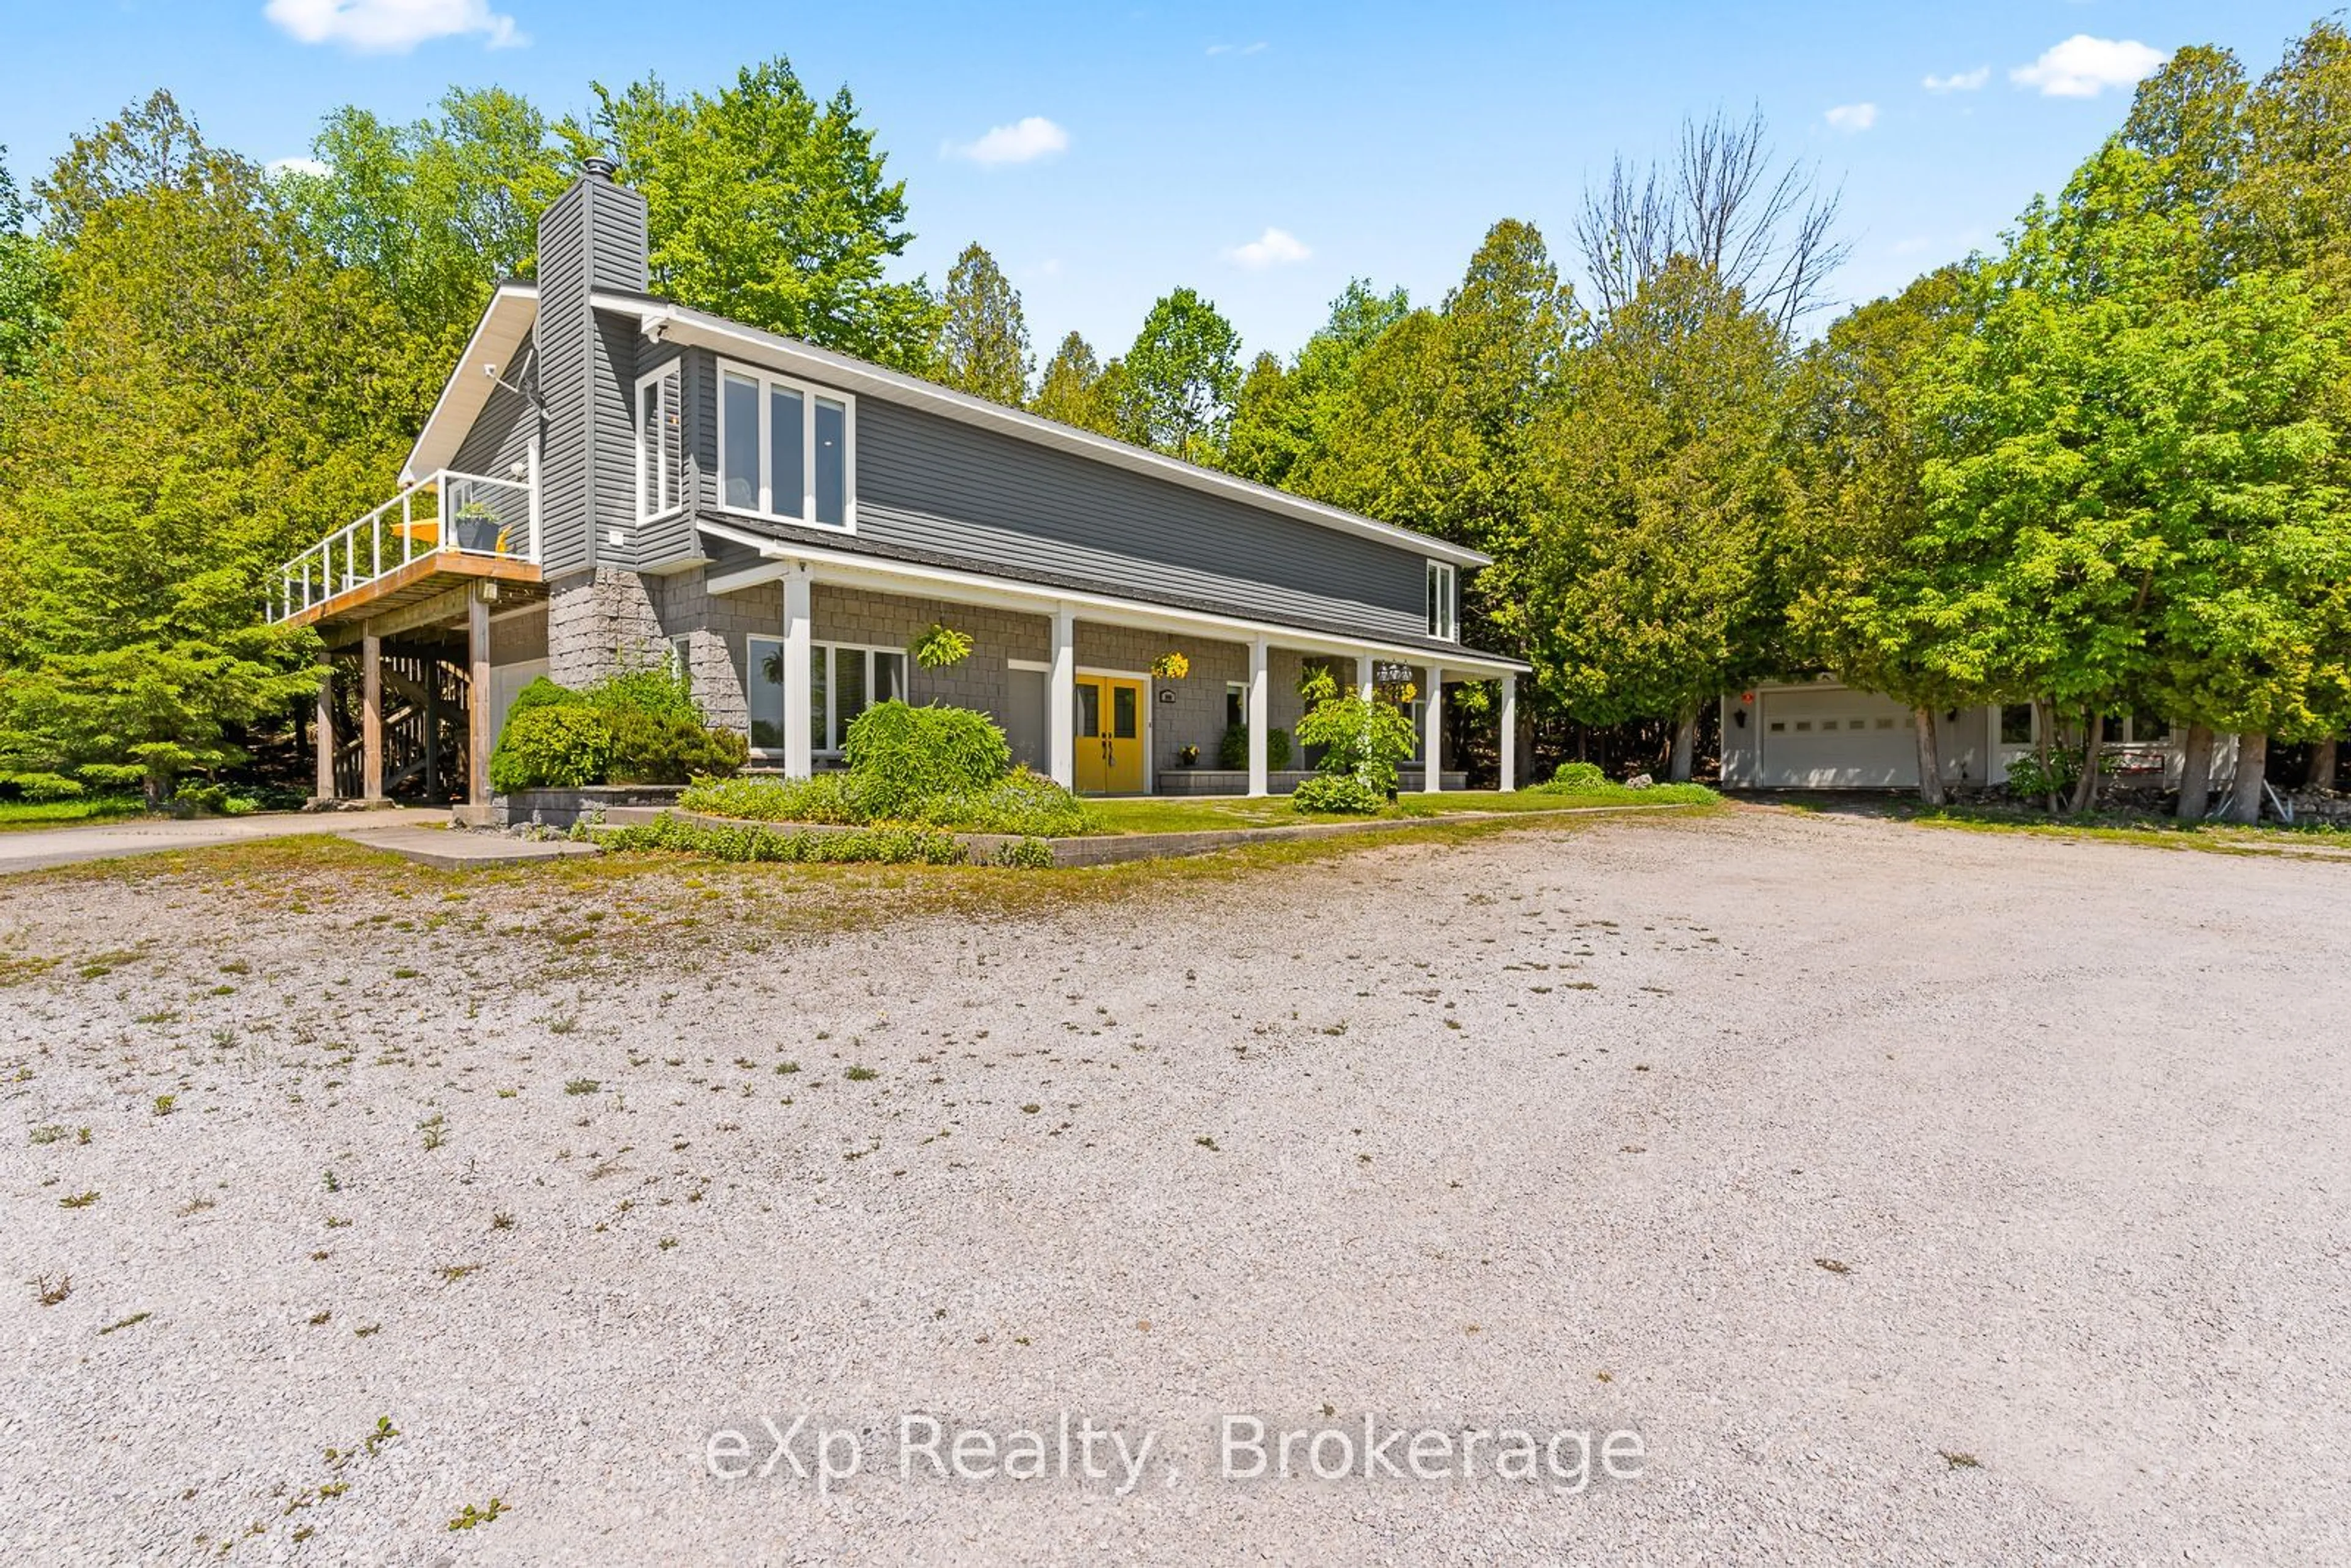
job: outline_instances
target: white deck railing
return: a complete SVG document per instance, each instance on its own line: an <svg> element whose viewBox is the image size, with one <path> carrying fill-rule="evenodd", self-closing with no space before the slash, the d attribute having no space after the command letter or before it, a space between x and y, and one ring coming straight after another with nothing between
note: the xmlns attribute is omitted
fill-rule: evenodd
<svg viewBox="0 0 2351 1568"><path fill-rule="evenodd" d="M540 548L533 483L441 470L404 488L398 495L284 564L277 575L268 610L271 621L283 621L438 553L538 561Z"/></svg>

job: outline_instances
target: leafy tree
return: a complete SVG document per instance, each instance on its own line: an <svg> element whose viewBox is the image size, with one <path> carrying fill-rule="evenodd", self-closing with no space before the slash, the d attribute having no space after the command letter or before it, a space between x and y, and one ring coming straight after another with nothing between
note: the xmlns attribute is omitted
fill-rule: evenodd
<svg viewBox="0 0 2351 1568"><path fill-rule="evenodd" d="M1102 434L1120 434L1118 406L1124 369L1114 360L1107 368L1100 364L1092 348L1076 330L1068 333L1048 363L1029 408L1036 414Z"/></svg>
<svg viewBox="0 0 2351 1568"><path fill-rule="evenodd" d="M1302 346L1287 367L1270 352L1258 355L1242 380L1222 453L1223 466L1238 475L1275 487L1284 486L1298 465L1325 449L1344 415L1362 361L1384 333L1409 313L1409 302L1402 287L1382 294L1366 279L1355 278L1332 304L1329 319Z"/></svg>
<svg viewBox="0 0 2351 1568"><path fill-rule="evenodd" d="M1123 362L1123 382L1120 389L1120 418L1125 435L1138 443L1193 461L1210 461L1220 444L1238 382L1238 335L1213 305L1186 286L1155 301Z"/></svg>
<svg viewBox="0 0 2351 1568"><path fill-rule="evenodd" d="M885 179L884 160L846 87L820 106L809 95L786 58L740 70L735 84L712 98L697 91L678 98L652 77L616 93L599 83L593 131L610 143L624 178L649 201L653 289L684 304L904 370L922 371L937 331L937 309L924 281L889 282L883 272L914 236L907 230L904 183ZM573 126L569 135L585 150L588 134Z"/></svg>
<svg viewBox="0 0 2351 1568"><path fill-rule="evenodd" d="M29 211L5 162L5 147L0 147L0 383L28 371L38 352L57 329L57 262L54 246L46 238L25 232Z"/></svg>
<svg viewBox="0 0 2351 1568"><path fill-rule="evenodd" d="M1968 325L1972 278L1965 268L1947 267L1919 279L1897 297L1861 307L1838 320L1805 354L1799 371L1791 452L1802 498L1786 538L1792 660L1827 669L1847 685L1892 696L1911 707L1919 747L1919 794L1929 804L1944 799L1933 713L1986 700L1987 690L1959 678L1934 657L1942 628L1882 588L1901 580L1924 522L1926 463L1941 452L1939 428L1919 413L1920 368Z"/></svg>
<svg viewBox="0 0 2351 1568"><path fill-rule="evenodd" d="M1023 405L1034 363L1020 298L985 247L975 242L965 248L950 272L944 295L939 336L932 353L932 373L942 382L959 391L1016 407Z"/></svg>
<svg viewBox="0 0 2351 1568"><path fill-rule="evenodd" d="M1779 457L1788 381L1778 325L1696 262L1683 257L1642 287L1577 360L1572 408L1557 422L1546 465L1553 493L1535 535L1528 585L1533 661L1543 684L1568 712L1591 724L1666 714L1677 721L1674 777L1687 778L1696 716L1702 703L1773 666L1782 612L1774 553L1792 485Z"/></svg>
<svg viewBox="0 0 2351 1568"><path fill-rule="evenodd" d="M562 141L541 112L517 95L494 89L451 89L439 101L437 113L403 126L387 123L368 110L350 106L331 112L311 145L323 173L291 169L280 176L280 194L312 246L333 263L369 271L421 338L470 333L495 285L504 277L529 276L535 269L537 220L571 178Z"/></svg>

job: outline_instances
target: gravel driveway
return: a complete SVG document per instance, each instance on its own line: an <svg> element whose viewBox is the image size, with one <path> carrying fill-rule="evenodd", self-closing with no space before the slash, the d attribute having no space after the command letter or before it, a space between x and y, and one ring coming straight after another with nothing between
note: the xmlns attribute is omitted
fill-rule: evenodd
<svg viewBox="0 0 2351 1568"><path fill-rule="evenodd" d="M1468 834L1246 869L1095 875L595 866L450 876L322 845L194 867L84 870L12 883L0 907L1 1538L18 1562L1157 1562L2351 1560L2351 919L2346 867L1959 832L1750 809L1710 819ZM1273 1433L1434 1428L1638 1435L1622 1473L1242 1479L1220 1474L1220 1418L1247 1415ZM1040 1478L901 1476L906 1412L998 1446L1070 1418L1154 1441L1139 1480ZM855 1475L796 1477L820 1428L858 1447ZM808 1420L770 1474L771 1438Z"/></svg>

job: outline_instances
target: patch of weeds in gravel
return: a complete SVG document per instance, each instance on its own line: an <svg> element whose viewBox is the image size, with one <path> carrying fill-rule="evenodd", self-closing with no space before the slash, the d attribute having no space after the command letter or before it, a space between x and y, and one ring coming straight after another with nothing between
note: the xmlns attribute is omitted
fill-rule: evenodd
<svg viewBox="0 0 2351 1568"><path fill-rule="evenodd" d="M1948 1470L1981 1469L1980 1460L1971 1452L1959 1452L1938 1449L1938 1455L1946 1463Z"/></svg>
<svg viewBox="0 0 2351 1568"><path fill-rule="evenodd" d="M1813 1260L1816 1265L1823 1270L1837 1275L1844 1275L1851 1272L1851 1266L1836 1259L1822 1257Z"/></svg>
<svg viewBox="0 0 2351 1568"><path fill-rule="evenodd" d="M427 1152L435 1151L446 1144L445 1119L442 1113L437 1113L417 1125L422 1136L423 1148Z"/></svg>
<svg viewBox="0 0 2351 1568"><path fill-rule="evenodd" d="M880 1076L876 1071L862 1065L853 1065L845 1070L843 1076L848 1082L869 1082Z"/></svg>
<svg viewBox="0 0 2351 1568"><path fill-rule="evenodd" d="M61 1124L48 1124L33 1127L28 1134L29 1143L37 1146L59 1141L67 1135L67 1128Z"/></svg>
<svg viewBox="0 0 2351 1568"><path fill-rule="evenodd" d="M176 1105L177 1096L169 1093L154 1096L152 1114L158 1118L172 1114Z"/></svg>
<svg viewBox="0 0 2351 1568"><path fill-rule="evenodd" d="M477 1264L455 1264L442 1266L436 1272L444 1282L456 1282L478 1271L484 1266Z"/></svg>
<svg viewBox="0 0 2351 1568"><path fill-rule="evenodd" d="M78 1195L59 1198L59 1207L69 1209L79 1209L89 1207L99 1200L100 1194L93 1188Z"/></svg>
<svg viewBox="0 0 2351 1568"><path fill-rule="evenodd" d="M489 1227L494 1230L510 1230L517 1227L517 1222L511 1214L501 1210L494 1213Z"/></svg>
<svg viewBox="0 0 2351 1568"><path fill-rule="evenodd" d="M600 1082L590 1078L580 1077L567 1081L564 1087L567 1095L577 1096L591 1095L599 1092L601 1086Z"/></svg>
<svg viewBox="0 0 2351 1568"><path fill-rule="evenodd" d="M98 1332L102 1335L111 1334L119 1330L130 1328L152 1317L152 1312L142 1311L130 1315L100 1328Z"/></svg>
<svg viewBox="0 0 2351 1568"><path fill-rule="evenodd" d="M69 1273L61 1275L55 1280L45 1274L36 1277L32 1281L39 1305L47 1307L62 1303L71 1293L71 1277Z"/></svg>
<svg viewBox="0 0 2351 1568"><path fill-rule="evenodd" d="M179 1218L188 1218L216 1207L216 1200L206 1195L199 1194L193 1196L175 1211Z"/></svg>
<svg viewBox="0 0 2351 1568"><path fill-rule="evenodd" d="M470 1503L465 1504L458 1514L448 1521L447 1529L452 1531L471 1530L479 1525L492 1521L507 1510L498 1497L492 1496L486 1508L480 1509Z"/></svg>

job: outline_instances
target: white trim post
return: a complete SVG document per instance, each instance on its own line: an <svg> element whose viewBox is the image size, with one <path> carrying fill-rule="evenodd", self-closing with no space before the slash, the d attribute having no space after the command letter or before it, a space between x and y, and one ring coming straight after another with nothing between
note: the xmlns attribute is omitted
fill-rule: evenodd
<svg viewBox="0 0 2351 1568"><path fill-rule="evenodd" d="M1499 753L1499 786L1500 792L1509 793L1516 789L1516 753L1518 714L1515 674L1507 673L1500 677Z"/></svg>
<svg viewBox="0 0 2351 1568"><path fill-rule="evenodd" d="M1424 695L1424 792L1437 793L1443 789L1441 761L1443 669L1433 664L1427 668L1427 686Z"/></svg>
<svg viewBox="0 0 2351 1568"><path fill-rule="evenodd" d="M813 653L811 601L812 574L803 564L783 577L783 650L784 768L787 778L809 778L812 772L811 684Z"/></svg>
<svg viewBox="0 0 2351 1568"><path fill-rule="evenodd" d="M1264 637L1251 640L1247 708L1249 779L1247 794L1253 799L1270 795L1268 737L1270 718L1269 643Z"/></svg>
<svg viewBox="0 0 2351 1568"><path fill-rule="evenodd" d="M1074 789L1075 722L1076 718L1075 610L1065 604L1055 607L1050 622L1048 686L1049 777L1064 789Z"/></svg>
<svg viewBox="0 0 2351 1568"><path fill-rule="evenodd" d="M1357 655L1357 695L1367 704L1373 699L1375 688L1374 677L1375 665L1374 657L1367 653Z"/></svg>

